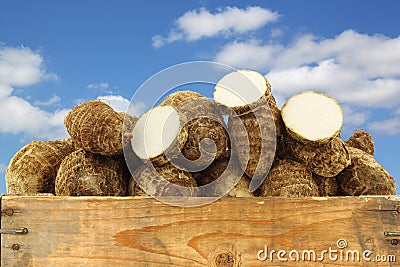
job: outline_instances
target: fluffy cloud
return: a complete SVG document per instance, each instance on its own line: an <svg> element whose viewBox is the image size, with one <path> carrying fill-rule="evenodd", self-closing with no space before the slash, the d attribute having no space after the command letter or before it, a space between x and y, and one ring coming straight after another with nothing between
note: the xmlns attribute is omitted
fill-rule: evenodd
<svg viewBox="0 0 400 267"><path fill-rule="evenodd" d="M262 45L261 41L252 39L247 42L235 42L227 44L215 57L215 61L238 67L250 68L260 70L264 70L271 68L273 64L272 63L279 54L283 49L283 47L276 45Z"/></svg>
<svg viewBox="0 0 400 267"><path fill-rule="evenodd" d="M391 135L400 134L400 117L394 117L394 118L381 121L377 121L369 124L368 127L370 129L376 132L382 133L383 134L387 134Z"/></svg>
<svg viewBox="0 0 400 267"><path fill-rule="evenodd" d="M312 35L303 35L287 46L272 44L263 44L259 41L252 40L247 42L234 42L226 45L215 57L216 61L239 67L252 68L264 72L271 83L274 91L282 97L286 97L299 91L310 89L325 92L337 98L343 103L355 105L361 107L394 107L400 104L400 37L392 38L381 35L371 35L361 34L351 30L347 30L335 37L326 39L316 37Z"/></svg>
<svg viewBox="0 0 400 267"><path fill-rule="evenodd" d="M350 131L354 129L355 128L362 128L362 125L364 125L370 117L372 112L368 111L370 110L353 108L347 105L342 105L342 108L345 120L344 122L344 126L343 126L345 131Z"/></svg>
<svg viewBox="0 0 400 267"><path fill-rule="evenodd" d="M175 21L175 28L171 29L169 34L165 38L159 35L153 36L153 47L160 47L167 43L170 43L179 40L195 41L204 38L213 37L221 34L225 35L230 34L240 34L258 29L269 23L276 21L280 15L276 12L256 6L249 6L248 8L242 9L235 7L228 7L218 10L215 14L203 8L202 9L189 11L185 13Z"/></svg>
<svg viewBox="0 0 400 267"><path fill-rule="evenodd" d="M63 118L68 110L58 110L54 112L49 112L41 109L36 106L45 105L49 105L57 102L60 100L58 96L53 96L49 101L43 102L37 102L35 106L23 98L13 95L13 86L29 86L46 79L58 77L54 74L48 73L45 68L43 59L41 55L25 47L16 48L0 47L0 133L22 134L28 137L32 137L44 139L54 139L66 137L67 135L63 122Z"/></svg>
<svg viewBox="0 0 400 267"><path fill-rule="evenodd" d="M0 47L0 82L12 86L25 86L33 84L45 79L55 79L58 77L52 73L48 73L44 67L43 58L39 54L34 52L28 48L24 47Z"/></svg>
<svg viewBox="0 0 400 267"><path fill-rule="evenodd" d="M365 126L372 113L373 109L393 110L394 117L383 121L377 121L366 125L370 130L387 134L395 134L400 133L400 91L400 37L391 38L383 35L374 35L362 34L352 30L347 30L331 38L323 38L308 34L300 36L287 45L276 43L263 43L259 40L251 40L244 42L235 41L227 44L217 53L214 60L240 68L251 68L264 73L271 83L274 94L281 105L291 94L306 90L314 90L324 92L335 97L344 105L345 123L345 128Z"/></svg>
<svg viewBox="0 0 400 267"><path fill-rule="evenodd" d="M35 101L34 104L36 106L50 106L60 102L61 98L59 96L55 95L54 94L51 98L45 101Z"/></svg>
<svg viewBox="0 0 400 267"><path fill-rule="evenodd" d="M45 139L52 139L63 138L67 136L65 128L63 124L63 119L68 110L59 110L52 113L42 110L39 108L34 106L27 101L19 97L13 96L0 99L0 132L6 133L17 134L22 133L27 136Z"/></svg>
<svg viewBox="0 0 400 267"><path fill-rule="evenodd" d="M105 82L101 83L94 84L92 83L87 85L87 88L90 89L96 89L107 90L109 88L109 84Z"/></svg>
<svg viewBox="0 0 400 267"><path fill-rule="evenodd" d="M132 115L136 116L140 116L143 112L145 112L147 108L144 103L140 102L141 103L132 103L131 105L129 100L121 96L115 95L107 95L103 96L99 96L98 99L107 104L111 106L115 111L120 112L127 112Z"/></svg>

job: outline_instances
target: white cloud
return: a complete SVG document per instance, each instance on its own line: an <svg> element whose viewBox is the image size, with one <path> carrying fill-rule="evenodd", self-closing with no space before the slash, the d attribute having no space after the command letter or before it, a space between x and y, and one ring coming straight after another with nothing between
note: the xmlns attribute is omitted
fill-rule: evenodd
<svg viewBox="0 0 400 267"><path fill-rule="evenodd" d="M353 131L355 129L360 129L367 122L371 115L371 111L364 109L360 109L354 108L348 105L342 105L342 107L344 118L344 122L343 129L344 131L349 133Z"/></svg>
<svg viewBox="0 0 400 267"><path fill-rule="evenodd" d="M35 101L34 104L36 106L50 106L54 104L59 103L61 99L59 96L55 95L52 96L54 97L52 97L46 101Z"/></svg>
<svg viewBox="0 0 400 267"><path fill-rule="evenodd" d="M216 56L215 61L238 67L250 68L255 69L261 69L265 70L269 68L272 61L276 58L278 53L282 50L282 46L268 45L263 46L260 41L254 39L244 43L238 42L234 42L226 45Z"/></svg>
<svg viewBox="0 0 400 267"><path fill-rule="evenodd" d="M275 29L271 29L270 34L272 38L275 38L283 36L284 34L283 30L278 28L273 28Z"/></svg>
<svg viewBox="0 0 400 267"><path fill-rule="evenodd" d="M147 108L145 104L143 102L130 104L129 100L121 96L117 95L108 95L104 96L100 96L96 99L98 99L107 104L111 106L115 111L120 112L124 112L128 111L128 113L135 116L139 116L143 113L144 113Z"/></svg>
<svg viewBox="0 0 400 267"><path fill-rule="evenodd" d="M107 90L109 88L109 84L105 82L101 82L103 83L96 83L98 84L92 83L87 85L87 88L90 89L96 89Z"/></svg>
<svg viewBox="0 0 400 267"><path fill-rule="evenodd" d="M7 97L13 92L13 88L10 86L5 84L1 84L1 80L0 82L0 99L6 98Z"/></svg>
<svg viewBox="0 0 400 267"><path fill-rule="evenodd" d="M46 79L55 79L58 77L52 73L48 73L44 67L43 61L44 61L41 55L25 47L0 47L0 82L12 86L24 86L33 84Z"/></svg>
<svg viewBox="0 0 400 267"><path fill-rule="evenodd" d="M175 28L171 29L169 34L165 38L159 35L153 36L153 46L158 48L165 44L180 40L194 41L199 39L213 37L218 35L241 34L258 29L271 22L277 21L280 15L276 12L256 6L249 6L248 8L242 9L235 7L229 7L218 9L216 13L212 13L204 8L196 10L189 11L185 13L175 21Z"/></svg>
<svg viewBox="0 0 400 267"><path fill-rule="evenodd" d="M332 38L321 38L311 35L304 35L299 37L290 44L285 46L277 44L264 44L256 40L228 43L215 57L216 61L240 68L251 68L266 73L266 77L270 80L274 92L282 98L286 98L294 93L305 90L312 90L321 91L333 96L343 103L360 107L372 107L393 108L400 105L400 37L392 38L381 35L374 35L360 34L350 29Z"/></svg>
<svg viewBox="0 0 400 267"><path fill-rule="evenodd" d="M54 139L63 138L67 136L65 128L63 124L63 118L60 114L64 115L67 111L57 111L53 113L42 110L40 108L32 106L29 102L19 97L13 96L0 99L0 132L6 133L17 134L22 133L30 137L36 137L46 139Z"/></svg>
<svg viewBox="0 0 400 267"><path fill-rule="evenodd" d="M389 119L386 120L373 122L369 124L368 123L368 128L377 133L393 135L398 134L400 134L400 117L397 117Z"/></svg>
<svg viewBox="0 0 400 267"><path fill-rule="evenodd" d="M13 86L27 86L32 85L46 79L58 77L54 74L46 72L43 59L40 54L24 47L16 48L0 47L0 133L21 134L27 137L32 137L44 139L55 139L67 137L67 133L63 124L63 117L67 111L63 110L52 112L45 111L33 105L28 101L20 97L13 95ZM58 96L53 96L49 101L36 103L38 106L43 105L49 105L57 102L60 100Z"/></svg>
<svg viewBox="0 0 400 267"><path fill-rule="evenodd" d="M7 166L4 164L0 163L0 174L4 174L6 171L7 170Z"/></svg>

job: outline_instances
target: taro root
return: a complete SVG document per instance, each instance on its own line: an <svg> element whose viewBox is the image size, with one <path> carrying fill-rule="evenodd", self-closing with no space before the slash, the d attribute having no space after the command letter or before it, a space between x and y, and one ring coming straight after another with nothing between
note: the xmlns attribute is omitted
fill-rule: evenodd
<svg viewBox="0 0 400 267"><path fill-rule="evenodd" d="M347 148L342 140L337 137L332 138L328 143L301 143L288 136L285 138L287 150L294 159L302 164L315 174L325 177L333 177L337 175L351 163L349 154Z"/></svg>
<svg viewBox="0 0 400 267"><path fill-rule="evenodd" d="M134 116L131 115L124 112L119 112L119 114L123 119L123 150L124 154L122 159L121 160L125 161L125 163L130 171L133 172L136 168L142 164L142 160L133 152L131 145L132 133L131 133L138 119Z"/></svg>
<svg viewBox="0 0 400 267"><path fill-rule="evenodd" d="M239 70L227 74L218 81L214 89L214 93L213 97L217 107L220 111L223 114L240 116L249 113L258 108L259 105L265 105L265 97L271 96L271 86L265 77L261 74L255 71L245 70Z"/></svg>
<svg viewBox="0 0 400 267"><path fill-rule="evenodd" d="M128 181L124 179L124 171L123 166L120 161L111 157L91 153L81 149L72 153L63 160L58 171L56 179L56 185L55 189L56 195L65 196L122 196L126 195L127 183Z"/></svg>
<svg viewBox="0 0 400 267"><path fill-rule="evenodd" d="M182 150L182 154L188 161L184 162L181 160L179 165L190 171L196 171L204 168L210 165L213 160L220 157L225 152L229 145L229 138L225 128L226 128L223 117L216 110L213 102L201 94L189 90L185 91L179 91L170 95L163 101L161 105L168 105L172 106L181 112L186 116L188 127L188 138Z"/></svg>
<svg viewBox="0 0 400 267"><path fill-rule="evenodd" d="M128 186L128 194L133 195L143 195L142 188L149 196L193 196L194 192L194 187L197 187L196 181L192 174L176 167L170 163L167 163L161 166L155 166L150 163L152 162L148 162L140 166L133 174ZM187 191L181 190L179 187L187 188ZM177 185L178 187L175 187L171 185Z"/></svg>
<svg viewBox="0 0 400 267"><path fill-rule="evenodd" d="M364 151L369 154L373 156L374 156L374 142L371 135L366 131L359 131L355 130L353 134L346 142L347 145L351 147L357 148Z"/></svg>
<svg viewBox="0 0 400 267"><path fill-rule="evenodd" d="M313 174L313 178L319 190L319 192L320 196L324 197L325 196L336 196L340 195L338 182L336 177L324 177L317 175Z"/></svg>
<svg viewBox="0 0 400 267"><path fill-rule="evenodd" d="M64 122L69 133L74 142L81 148L92 153L110 156L115 155L119 155L123 153L123 142L122 138L123 122L123 117L112 109L111 107L99 100L95 100L80 104L73 108L66 116Z"/></svg>
<svg viewBox="0 0 400 267"><path fill-rule="evenodd" d="M337 177L341 191L348 195L396 195L396 184L392 176L377 162L375 160L373 156L357 148L349 147L349 152L351 159L351 165L341 172Z"/></svg>
<svg viewBox="0 0 400 267"><path fill-rule="evenodd" d="M293 96L286 102L282 108L281 113L285 128L285 149L289 153L288 158L292 158L306 166L312 172L318 175L326 177L334 177L350 164L350 160L346 146L339 137L343 122L343 115L341 107L336 100L326 95L310 91L306 91Z"/></svg>
<svg viewBox="0 0 400 267"><path fill-rule="evenodd" d="M178 158L188 138L188 129L186 123L186 116L172 106L156 106L141 116L140 116L132 130L131 147L134 153L143 161L151 161L154 165L159 166L163 165L174 159Z"/></svg>
<svg viewBox="0 0 400 267"><path fill-rule="evenodd" d="M333 138L338 136L341 130L343 122L343 115L341 107L336 100L329 96L319 93L311 91L305 91L291 97L283 106L281 112L282 118L288 134L301 143L309 143L313 144L320 143L328 143Z"/></svg>
<svg viewBox="0 0 400 267"><path fill-rule="evenodd" d="M239 160L239 164L240 166L250 178L254 178L265 177L270 168L275 156L276 145L275 122L268 108L260 107L256 111L240 116L230 116L228 122L228 127L232 143L232 149L233 153Z"/></svg>
<svg viewBox="0 0 400 267"><path fill-rule="evenodd" d="M54 193L55 183L55 179L59 166L65 157L75 150L75 145L71 139L63 139L65 140L50 141L46 142L40 141L34 141L22 148L11 160L6 172L6 185L8 194L31 195L39 193Z"/></svg>
<svg viewBox="0 0 400 267"><path fill-rule="evenodd" d="M310 171L301 164L295 161L286 159L284 160L280 160L275 163L262 185L260 189L260 196L264 197L269 196L292 197L319 196L319 191Z"/></svg>
<svg viewBox="0 0 400 267"><path fill-rule="evenodd" d="M119 112L119 116L123 119L123 127L122 131L123 137L123 145L124 149L128 146L130 146L130 142L129 142L132 137L132 135L131 133L138 119L138 118L127 113L123 112Z"/></svg>
<svg viewBox="0 0 400 267"><path fill-rule="evenodd" d="M230 151L226 151L221 157L213 162L209 167L204 170L200 172L195 174L196 179L199 186L207 185L214 182L214 184L204 187L200 189L202 195L211 197L216 196L221 196L226 195L232 197L249 197L254 196L252 192L249 191L250 179L243 172L240 168L238 164L237 159L233 158L231 164L229 165L230 159L231 161Z"/></svg>
<svg viewBox="0 0 400 267"><path fill-rule="evenodd" d="M279 110L274 99L271 94L271 86L265 77L258 72L245 70L240 70L229 73L219 80L214 90L214 100L219 110L225 114L229 115L228 127L231 140L232 150L239 160L240 166L253 181L259 181L265 178L273 161L275 153L277 140L281 145L282 129L282 124ZM251 188L253 191L254 183Z"/></svg>

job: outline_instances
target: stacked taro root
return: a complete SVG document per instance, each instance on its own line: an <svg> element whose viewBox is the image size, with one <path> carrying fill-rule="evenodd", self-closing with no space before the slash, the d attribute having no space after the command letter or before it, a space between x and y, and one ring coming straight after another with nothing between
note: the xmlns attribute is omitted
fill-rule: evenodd
<svg viewBox="0 0 400 267"><path fill-rule="evenodd" d="M396 195L395 181L374 158L374 145L371 135L364 131L357 131L346 141L342 141L340 135L343 119L341 107L333 98L319 93L308 91L292 96L279 111L271 91L271 86L264 76L254 71L240 70L224 75L214 88L214 102L199 93L188 91L179 91L167 96L160 105L152 108L138 118L125 113L118 113L106 104L98 100L83 103L73 108L64 119L70 138L56 141L34 141L22 148L12 159L5 175L8 194L31 195L42 193L70 196L100 196L179 195L202 196L227 195L232 197L253 196L278 196L285 197L359 195ZM206 192L197 189L219 180L223 175L226 181L207 188Z"/></svg>

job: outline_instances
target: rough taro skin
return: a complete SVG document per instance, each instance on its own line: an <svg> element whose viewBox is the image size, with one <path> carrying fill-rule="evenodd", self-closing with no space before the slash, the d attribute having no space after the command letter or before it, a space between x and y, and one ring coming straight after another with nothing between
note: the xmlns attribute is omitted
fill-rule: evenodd
<svg viewBox="0 0 400 267"><path fill-rule="evenodd" d="M55 187L55 178L59 167L64 158L75 150L75 145L71 139L63 139L65 140L47 141L49 142L39 141L33 141L17 152L10 162L6 174L6 185L8 194L29 195L33 195L39 193L54 193Z"/></svg>
<svg viewBox="0 0 400 267"><path fill-rule="evenodd" d="M109 106L99 100L94 100L80 104L73 108L67 115L64 120L65 125L69 134L77 146L91 153L109 156L119 155L123 154L123 145L122 134L124 121L124 117L115 111Z"/></svg>
<svg viewBox="0 0 400 267"><path fill-rule="evenodd" d="M349 151L352 162L350 166L340 173L337 178L338 179L341 191L348 195L396 195L396 184L394 178L377 162L376 162L373 156L357 148L349 147Z"/></svg>
<svg viewBox="0 0 400 267"><path fill-rule="evenodd" d="M264 197L269 196L293 197L319 196L319 191L310 171L303 165L295 161L291 160L284 159L276 162L263 183L260 190L260 196Z"/></svg>
<svg viewBox="0 0 400 267"><path fill-rule="evenodd" d="M58 171L56 179L56 185L55 189L56 195L65 196L125 196L127 191L127 181L124 174L124 167L120 160L115 158L94 154L81 149L72 153L63 160Z"/></svg>

